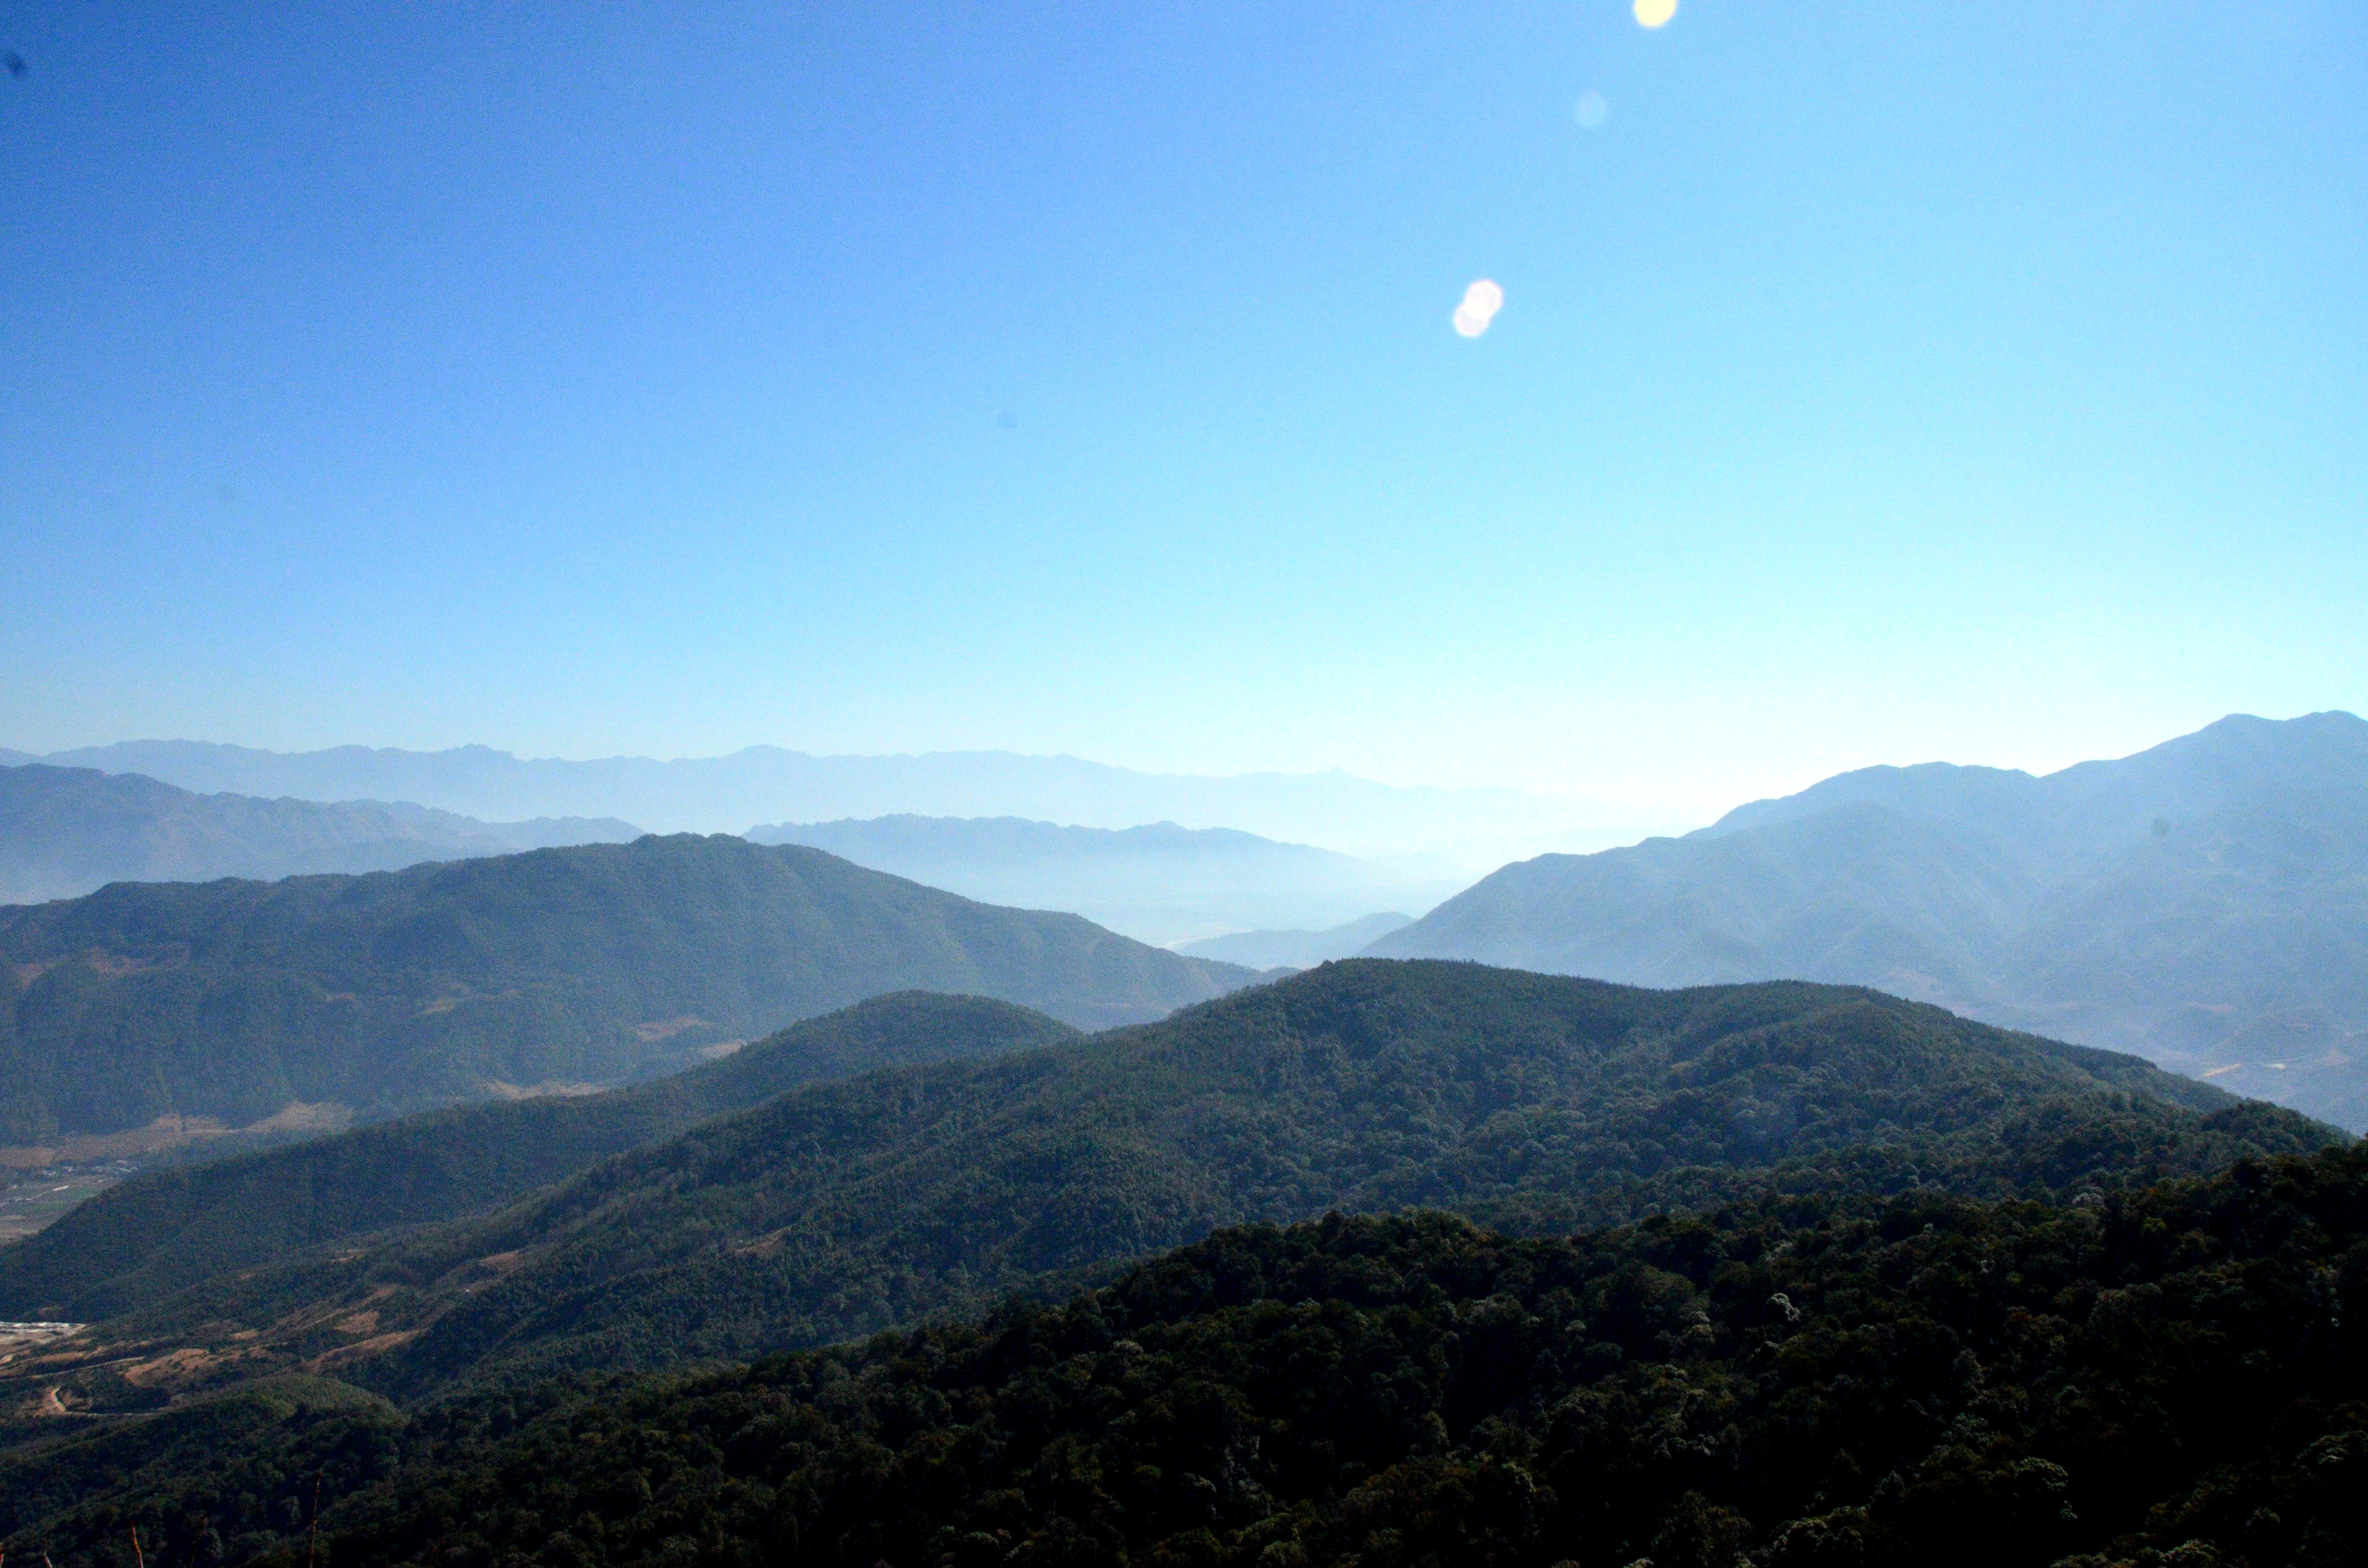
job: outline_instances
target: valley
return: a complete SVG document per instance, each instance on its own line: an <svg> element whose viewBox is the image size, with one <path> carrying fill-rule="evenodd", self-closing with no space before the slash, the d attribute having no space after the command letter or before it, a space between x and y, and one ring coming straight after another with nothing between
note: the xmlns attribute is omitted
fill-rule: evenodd
<svg viewBox="0 0 2368 1568"><path fill-rule="evenodd" d="M0 1186L0 1247L33 1235L80 1205L135 1173L138 1167L130 1161L52 1163L45 1161L28 1174L12 1173Z"/></svg>

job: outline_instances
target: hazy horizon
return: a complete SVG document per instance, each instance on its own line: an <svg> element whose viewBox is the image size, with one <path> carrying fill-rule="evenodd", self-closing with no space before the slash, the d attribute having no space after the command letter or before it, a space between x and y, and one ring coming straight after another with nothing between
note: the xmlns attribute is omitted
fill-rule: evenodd
<svg viewBox="0 0 2368 1568"><path fill-rule="evenodd" d="M1192 830L1236 829L1286 844L1307 844L1369 858L1448 856L1474 873L1545 852L1588 853L1704 827L1735 810L1795 794L1833 773L1713 803L1688 815L1668 803L1618 802L1497 786L1405 785L1347 772L1157 773L1069 754L1029 754L1007 749L830 755L762 742L712 756L662 757L625 753L589 757L529 756L480 741L436 751L355 744L297 753L176 737L37 753L0 743L0 756L150 774L184 789L313 800L396 800L463 812L491 823L540 816L621 815L655 831L745 832L779 825L817 825L899 816L1015 820L1114 830L1172 823ZM654 803L648 772L780 759L814 766L826 777L803 795L779 778L733 781L709 785L708 804L683 809ZM1910 767L1931 763L2024 772L2035 778L2151 750L2180 736L2161 735L2126 752L2075 756L2053 767L2018 767L1983 758L1887 757L1862 766ZM582 775L573 785L491 786L442 764L476 760ZM1380 816L1351 823L1327 783L1381 799ZM1446 809L1459 831L1408 829L1405 812ZM1254 793L1215 794L1191 795L1192 786L1247 786ZM1254 792L1263 785L1300 795L1296 801ZM611 765L633 770L626 775L591 772Z"/></svg>
<svg viewBox="0 0 2368 1568"><path fill-rule="evenodd" d="M0 737L33 752L158 734L268 746L493 744L528 756L713 756L760 742L830 756L1005 749L1167 773L1346 772L1398 785L1506 785L1689 822L1859 766L1937 758L2045 771L2188 733L2224 714L2368 708L2368 14L2338 4L2047 11L1844 3L1802 10L1689 0L1656 28L1606 1L1496 8L1208 6L1192 10L624 6L578 12L0 9L0 189L15 216L0 258Z"/></svg>

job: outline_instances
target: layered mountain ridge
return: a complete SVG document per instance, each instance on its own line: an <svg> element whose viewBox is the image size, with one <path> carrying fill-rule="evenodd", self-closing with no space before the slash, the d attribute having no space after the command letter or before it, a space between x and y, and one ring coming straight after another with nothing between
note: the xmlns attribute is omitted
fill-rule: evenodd
<svg viewBox="0 0 2368 1568"><path fill-rule="evenodd" d="M1508 866L1365 950L1377 956L1443 956L1662 986L1787 977L1874 985L2015 1028L2126 1051L2354 1128L2368 1127L2368 723L2343 712L2279 722L2238 715L2129 758L2082 764L2045 777L1939 764L1846 773L1789 798L1748 804L1696 834L1585 856L1547 856Z"/></svg>
<svg viewBox="0 0 2368 1568"><path fill-rule="evenodd" d="M1417 1207L1448 1208L1519 1233L1550 1233L1765 1189L2066 1194L2327 1145L2340 1133L2122 1056L2003 1032L1869 991L1789 983L1656 992L1466 964L1344 961L1090 1040L969 1053L923 1044L905 1065L803 1086L609 1158L475 1216L314 1244L179 1288L187 1238L256 1222L235 1179L193 1207L161 1176L127 1183L13 1252L28 1265L1 1274L6 1311L113 1311L46 1373L101 1406L278 1371L326 1370L408 1400L469 1385L824 1344L1023 1292L1054 1291L1223 1224ZM333 1187L395 1168L396 1126L362 1159L325 1145L262 1161ZM67 1283L75 1256L103 1251L106 1276L51 1297L42 1259ZM408 1137L422 1150L450 1137L431 1121Z"/></svg>
<svg viewBox="0 0 2368 1568"><path fill-rule="evenodd" d="M758 824L745 835L754 843L803 843L868 866L990 903L1069 910L1144 940L1173 945L1260 926L1338 925L1396 903L1425 910L1470 883L1473 876L1437 856L1374 861L1229 829L1189 829L1168 821L1114 830L1010 818L973 819L905 815L822 823Z"/></svg>
<svg viewBox="0 0 2368 1568"><path fill-rule="evenodd" d="M660 831L738 832L754 823L821 822L897 814L964 818L1018 817L1117 830L1166 820L1195 828L1227 828L1364 857L1429 851L1484 867L1544 843L1614 843L1634 828L1600 804L1499 788L1453 789L1389 786L1340 772L1217 776L1148 773L1069 756L979 751L888 756L826 756L761 744L717 757L525 758L482 744L433 752L350 745L297 754L182 740L139 740L14 758L146 775L190 790L320 800L401 799L483 818L617 814Z"/></svg>
<svg viewBox="0 0 2368 1568"><path fill-rule="evenodd" d="M1151 1019L1255 980L1251 971L1187 958L1117 936L1072 915L1000 909L869 870L809 847L754 846L734 837L677 835L414 867L404 871L199 884L117 883L82 899L0 910L0 1143L28 1144L64 1131L103 1133L167 1118L208 1117L242 1127L296 1105L336 1104L365 1119L457 1100L594 1086L681 1067L738 1041L876 994L913 989L999 996L1087 1028Z"/></svg>
<svg viewBox="0 0 2368 1568"><path fill-rule="evenodd" d="M353 800L323 801L222 793L199 794L142 776L28 762L0 767L0 905L80 896L115 881L199 881L232 877L263 880L330 872L356 873L583 843L628 841L642 835L632 824L608 817L542 818L515 822L486 822L407 802Z"/></svg>

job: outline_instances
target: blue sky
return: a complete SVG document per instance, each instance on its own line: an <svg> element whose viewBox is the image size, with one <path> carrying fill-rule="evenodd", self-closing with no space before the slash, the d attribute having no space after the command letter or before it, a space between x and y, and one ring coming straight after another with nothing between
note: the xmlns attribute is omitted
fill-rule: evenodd
<svg viewBox="0 0 2368 1568"><path fill-rule="evenodd" d="M28 63L0 92L0 744L33 749L158 735L274 745L487 744L537 755L1014 748L1188 772L1341 767L1398 783L1516 783L1682 818L1864 763L1942 758L2043 767L2132 750L2223 714L2368 707L2368 16L2356 4L2028 6L1684 3L1664 28L1640 28L1623 5L1362 6L0 6L0 42ZM1459 337L1449 315L1477 278L1507 298L1484 336Z"/></svg>

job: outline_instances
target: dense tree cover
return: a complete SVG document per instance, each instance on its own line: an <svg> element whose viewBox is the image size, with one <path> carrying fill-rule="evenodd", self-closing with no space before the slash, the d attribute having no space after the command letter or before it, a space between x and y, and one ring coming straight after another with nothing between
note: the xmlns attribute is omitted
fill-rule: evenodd
<svg viewBox="0 0 2368 1568"><path fill-rule="evenodd" d="M1076 1031L1040 1013L987 999L907 991L798 1024L723 1059L655 1082L597 1095L478 1104L418 1114L291 1148L146 1174L100 1195L24 1243L0 1250L0 1319L46 1316L77 1322L116 1316L206 1278L262 1264L336 1238L477 1213L621 1153L675 1135L700 1120L753 1105L799 1085L880 1069L1045 1046L1078 1038Z"/></svg>
<svg viewBox="0 0 2368 1568"><path fill-rule="evenodd" d="M1054 1292L1226 1224L1417 1207L1452 1208L1513 1233L1537 1234L1630 1219L1656 1206L1703 1207L1771 1182L1787 1190L1905 1191L1930 1185L1987 1197L2105 1189L2324 1144L2340 1134L2123 1058L2000 1032L1873 993L1791 983L1661 993L1453 963L1362 960L1332 965L1144 1027L1058 1048L817 1083L603 1165L497 1212L218 1278L106 1326L87 1343L95 1363L180 1344L208 1350L207 1376L245 1376L333 1356L341 1375L406 1400L481 1380L751 1355L837 1340L991 1302L1008 1291ZM97 1403L152 1402L160 1385L110 1391L103 1369L77 1388ZM375 1348L364 1358L339 1323L364 1312Z"/></svg>
<svg viewBox="0 0 2368 1568"><path fill-rule="evenodd" d="M246 1125L295 1102L346 1104L367 1117L489 1096L496 1085L609 1081L689 1062L697 1047L768 1031L874 995L908 988L997 996L1088 1028L1148 1019L1253 980L1250 971L1186 958L1119 937L1073 915L985 906L806 849L689 835L562 848L366 875L304 877L272 883L116 884L82 899L0 910L0 1143L136 1127L170 1112Z"/></svg>
<svg viewBox="0 0 2368 1568"><path fill-rule="evenodd" d="M951 1568L1057 1562L1229 1565L1656 1563L1656 1568L1853 1564L2350 1564L2368 1558L2368 1155L2355 1147L2059 1203L1970 1200L1929 1188L1892 1195L1780 1195L1562 1238L1511 1240L1437 1212L1225 1230L1053 1308L1016 1301L980 1319L690 1375L494 1394L420 1418L391 1444L346 1443L321 1556L343 1568L780 1564ZM130 1568L121 1528L139 1519L174 1562L203 1553L214 1514L248 1516L228 1485L188 1475L17 1533L68 1549L60 1568ZM268 1561L293 1565L303 1545L285 1524Z"/></svg>
<svg viewBox="0 0 2368 1568"><path fill-rule="evenodd" d="M262 1380L130 1424L108 1424L0 1456L0 1538L33 1529L37 1534L9 1542L10 1551L32 1551L39 1541L55 1552L120 1546L131 1568L131 1530L138 1527L160 1567L245 1561L310 1522L315 1478L324 1497L340 1497L393 1473L407 1426L404 1415L385 1401L333 1380L292 1375Z"/></svg>

